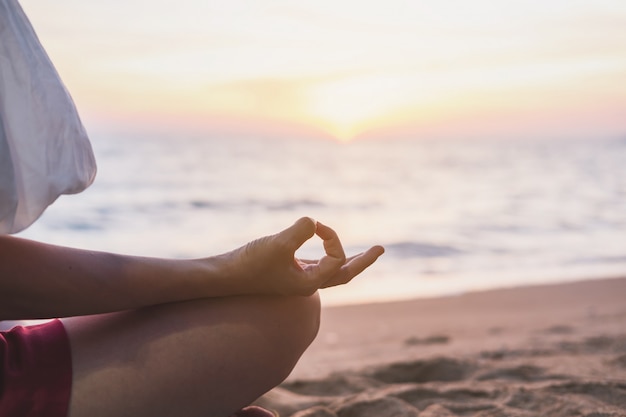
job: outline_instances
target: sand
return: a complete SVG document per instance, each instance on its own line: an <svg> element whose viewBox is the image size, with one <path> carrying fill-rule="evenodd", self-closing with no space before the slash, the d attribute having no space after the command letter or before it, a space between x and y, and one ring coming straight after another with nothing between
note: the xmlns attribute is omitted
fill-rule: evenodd
<svg viewBox="0 0 626 417"><path fill-rule="evenodd" d="M283 417L419 416L424 417L474 416L580 416L593 417L626 416L626 279L604 279L562 284L496 290L449 297L380 304L323 308L321 333L286 382L260 399L259 404L277 411Z"/></svg>

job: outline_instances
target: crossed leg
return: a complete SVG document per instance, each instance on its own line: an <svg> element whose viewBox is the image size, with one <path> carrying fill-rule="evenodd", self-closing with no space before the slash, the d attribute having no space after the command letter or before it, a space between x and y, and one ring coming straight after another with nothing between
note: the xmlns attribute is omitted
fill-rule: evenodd
<svg viewBox="0 0 626 417"><path fill-rule="evenodd" d="M207 299L157 306L134 311L63 319L72 346L73 380L69 417L100 416L227 417L282 382L289 374L304 351L316 336L319 325L319 298L316 294L310 297L286 297L254 296Z"/></svg>

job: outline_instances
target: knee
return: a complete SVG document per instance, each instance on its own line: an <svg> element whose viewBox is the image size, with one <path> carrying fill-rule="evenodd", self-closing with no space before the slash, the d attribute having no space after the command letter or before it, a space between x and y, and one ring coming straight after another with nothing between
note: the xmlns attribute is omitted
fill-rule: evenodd
<svg viewBox="0 0 626 417"><path fill-rule="evenodd" d="M313 341L318 334L320 323L320 302L319 295L316 291L313 295L305 297L291 297L287 299L284 307L284 313L289 319L288 327L284 330L289 334L285 335L292 340L294 350L299 353L298 357L304 352Z"/></svg>
<svg viewBox="0 0 626 417"><path fill-rule="evenodd" d="M275 369L279 383L286 379L293 369L302 355L316 337L319 329L320 321L320 304L319 295L316 293L311 296L305 297L281 297L273 301L273 314L276 318L273 322L269 333L274 340L273 344L276 355L274 365L279 365Z"/></svg>

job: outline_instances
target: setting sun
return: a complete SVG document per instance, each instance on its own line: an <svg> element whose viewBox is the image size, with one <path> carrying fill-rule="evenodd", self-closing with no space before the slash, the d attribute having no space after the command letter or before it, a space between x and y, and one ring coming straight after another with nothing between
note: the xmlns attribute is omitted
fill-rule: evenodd
<svg viewBox="0 0 626 417"><path fill-rule="evenodd" d="M193 118L210 131L216 120L227 120L236 129L253 131L257 120L267 125L296 126L343 140L401 129L421 135L488 134L494 124L498 125L497 134L515 133L520 125L541 129L550 113L570 120L554 133L565 137L580 130L577 121L583 113L587 128L594 125L608 135L626 131L625 118L596 118L597 108L621 110L626 106L626 38L624 21L626 9L621 1L581 2L562 8L561 3L536 1L511 4L485 0L470 4L447 1L426 4L403 2L308 2L304 3L274 2L271 6L193 2L172 12L170 7L156 3L146 8L143 2L94 4L59 1L52 5L38 0L23 0L23 5L84 115L88 120L127 119L147 120L157 123ZM509 125L503 124L503 112Z"/></svg>

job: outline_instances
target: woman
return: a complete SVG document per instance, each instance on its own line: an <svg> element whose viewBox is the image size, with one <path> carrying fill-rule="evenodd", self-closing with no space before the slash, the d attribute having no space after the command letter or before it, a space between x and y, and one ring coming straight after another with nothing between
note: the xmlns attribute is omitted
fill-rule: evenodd
<svg viewBox="0 0 626 417"><path fill-rule="evenodd" d="M373 263L384 251L379 245L348 259L334 230L305 216L276 235L266 236L225 254L195 260L178 260L138 257L60 247L9 236L27 227L61 194L79 192L90 184L96 174L91 148L73 103L16 0L0 0L0 273L0 320L53 318L45 324L3 330L0 334L0 417L197 416L262 415L261 408L242 408L284 380L315 336L320 322L317 289L344 284ZM318 260L306 261L295 258L295 251L315 234L322 239L326 255Z"/></svg>

